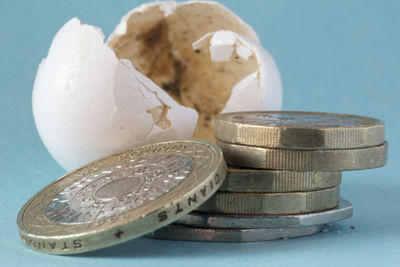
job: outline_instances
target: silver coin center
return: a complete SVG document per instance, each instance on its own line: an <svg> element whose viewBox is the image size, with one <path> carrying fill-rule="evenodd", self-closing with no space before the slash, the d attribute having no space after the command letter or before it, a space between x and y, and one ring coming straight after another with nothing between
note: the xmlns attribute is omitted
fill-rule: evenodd
<svg viewBox="0 0 400 267"><path fill-rule="evenodd" d="M84 177L67 187L54 197L46 207L45 214L48 220L58 223L83 223L100 220L120 214L137 208L157 199L174 188L186 178L192 168L192 161L186 156L179 154L169 153L161 154L132 159L97 171Z"/></svg>
<svg viewBox="0 0 400 267"><path fill-rule="evenodd" d="M96 198L103 199L119 198L129 193L134 191L143 183L143 179L138 178L133 176L133 178L131 175L131 177L119 179L111 182L98 189L94 195Z"/></svg>

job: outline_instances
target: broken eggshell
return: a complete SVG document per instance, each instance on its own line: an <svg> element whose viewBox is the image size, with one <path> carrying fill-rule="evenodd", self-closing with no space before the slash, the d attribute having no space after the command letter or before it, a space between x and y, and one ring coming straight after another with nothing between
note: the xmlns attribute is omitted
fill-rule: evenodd
<svg viewBox="0 0 400 267"><path fill-rule="evenodd" d="M78 19L74 18L65 24L57 33L51 45L47 58L43 60L39 67L34 86L33 95L33 112L37 128L42 139L49 151L59 164L67 170L71 170L100 157L137 145L145 144L159 141L191 138L197 121L197 114L195 110L180 105L149 79L134 69L129 60L118 60L113 51L103 43L104 37L100 29L87 25L82 25Z"/></svg>
<svg viewBox="0 0 400 267"><path fill-rule="evenodd" d="M100 157L132 146L167 140L183 139L196 138L213 140L213 117L222 112L248 110L281 109L281 84L278 70L272 58L258 43L258 38L254 31L237 16L221 5L213 2L192 2L186 3L164 2L143 5L135 9L123 18L109 39L108 47L104 44L102 31L90 25L82 25L78 19L73 19L60 29L53 41L46 59L41 63L36 77L33 94L33 113L40 136L53 157L68 171Z"/></svg>
<svg viewBox="0 0 400 267"><path fill-rule="evenodd" d="M162 88L180 104L196 109L199 115L194 137L214 141L213 130L213 118L221 112L250 110L280 110L282 102L281 83L278 69L273 59L259 44L258 38L252 28L246 24L228 9L215 2L196 2L182 3L166 2L143 5L133 10L123 17L120 23L109 37L108 44L115 52L118 58L125 58L130 60L135 68Z"/></svg>

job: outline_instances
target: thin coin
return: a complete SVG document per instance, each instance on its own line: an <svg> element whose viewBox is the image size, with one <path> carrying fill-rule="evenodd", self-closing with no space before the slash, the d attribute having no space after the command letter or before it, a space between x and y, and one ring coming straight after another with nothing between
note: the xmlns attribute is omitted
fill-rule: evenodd
<svg viewBox="0 0 400 267"><path fill-rule="evenodd" d="M348 170L367 169L380 167L386 164L388 144L386 141L383 145L373 147L357 149L329 150L301 150L255 147L225 143L217 140L217 144L222 150L227 164L231 166L237 166L251 168L273 169L284 170L300 170L323 171L337 171Z"/></svg>
<svg viewBox="0 0 400 267"><path fill-rule="evenodd" d="M231 215L213 214L198 212L192 212L185 215L173 223L197 227L208 228L250 228L254 229L273 228L286 228L301 227L331 223L352 217L353 213L353 209L352 205L348 200L340 199L338 207L330 210L320 212L294 215L260 215L256 216L252 215Z"/></svg>
<svg viewBox="0 0 400 267"><path fill-rule="evenodd" d="M381 145L384 141L384 123L380 120L374 118L343 114L288 111L260 111L256 112L245 112L227 113L221 114L215 118L214 126L216 138L224 142L254 146L274 148L307 149L337 149L360 148Z"/></svg>
<svg viewBox="0 0 400 267"><path fill-rule="evenodd" d="M47 186L24 205L18 215L17 223L23 242L36 251L55 254L68 254L79 253L113 245L145 234L168 224L197 207L212 195L222 183L226 173L226 167L220 150L214 145L208 142L191 140L166 142L138 147L93 162L64 176Z"/></svg>
<svg viewBox="0 0 400 267"><path fill-rule="evenodd" d="M252 192L269 193L282 192L305 191L311 191L329 188L340 185L341 179L341 172L323 171L295 171L273 170L249 169L228 168L227 176L223 184L219 189L219 191L232 192Z"/></svg>
<svg viewBox="0 0 400 267"><path fill-rule="evenodd" d="M263 229L226 229L204 228L199 228L181 225L176 225L172 224L167 226L145 236L152 238L169 240L192 241L223 242L255 242L291 238L310 235L321 232L323 225L318 225L295 228L285 228Z"/></svg>
<svg viewBox="0 0 400 267"><path fill-rule="evenodd" d="M301 192L279 193L267 193L263 194L259 193L244 193L222 192L217 192L208 200L202 205L195 210L208 213L225 214L267 215L274 215L297 214L316 212L331 209L338 206L339 198L339 187L334 187L332 188L317 191Z"/></svg>

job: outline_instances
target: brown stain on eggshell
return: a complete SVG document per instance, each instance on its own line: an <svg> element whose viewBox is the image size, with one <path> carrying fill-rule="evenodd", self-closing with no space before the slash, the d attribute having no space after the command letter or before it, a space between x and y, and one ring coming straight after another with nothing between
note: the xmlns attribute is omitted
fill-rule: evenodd
<svg viewBox="0 0 400 267"><path fill-rule="evenodd" d="M152 116L152 118L156 125L163 129L166 129L170 127L171 126L171 122L170 121L167 117L168 109L169 111L170 107L166 105L162 105L164 106L158 106L152 109L146 111L146 112L151 114Z"/></svg>
<svg viewBox="0 0 400 267"><path fill-rule="evenodd" d="M229 30L243 35L257 42L257 38L252 30L231 13L219 5L207 3L196 2L196 3L178 5L170 16L165 16L157 5L150 7L140 13L132 13L127 22L127 30L125 35L113 37L108 44L115 52L118 58L125 58L131 60L133 66L162 88L173 98L182 105L196 109L199 114L196 130L193 137L214 141L213 130L213 121L215 116L221 112L229 98L233 87L246 76L258 70L258 63L253 55L247 60L233 56L231 60L226 62L215 62L211 60L208 45L201 49L193 49L192 44L205 34L211 32L221 30ZM168 109L158 107L148 112L156 118L161 114L168 120L164 111ZM170 126L165 120L159 119L157 125L165 127Z"/></svg>

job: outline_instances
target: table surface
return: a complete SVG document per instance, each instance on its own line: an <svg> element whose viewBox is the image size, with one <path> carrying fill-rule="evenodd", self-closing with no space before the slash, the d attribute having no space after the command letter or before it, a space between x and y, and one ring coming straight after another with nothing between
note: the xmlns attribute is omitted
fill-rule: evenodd
<svg viewBox="0 0 400 267"><path fill-rule="evenodd" d="M36 131L31 112L31 91L38 64L46 55L54 34L71 17L77 16L85 23L100 26L107 36L124 14L141 2L137 1L51 1L38 0L33 1L2 1L0 12L0 56L2 64L0 72L0 257L2 266L71 266L75 264L88 266L134 265L138 266L209 265L237 266L262 265L278 266L293 265L321 266L372 265L398 266L400 259L400 179L398 170L400 142L399 106L400 92L399 84L400 63L400 1L393 0L369 1L359 0L320 1L314 0L292 1L226 1L222 2L255 28L264 46L274 57L281 71L284 90L284 109L347 113L378 117L386 122L386 137L390 144L388 164L385 168L344 173L340 194L354 204L354 217L327 227L328 231L308 237L266 242L238 244L164 241L139 238L121 245L77 256L50 256L35 252L24 246L19 237L15 222L18 210L37 191L64 172L51 157L43 145Z"/></svg>

